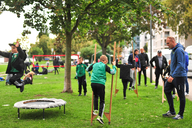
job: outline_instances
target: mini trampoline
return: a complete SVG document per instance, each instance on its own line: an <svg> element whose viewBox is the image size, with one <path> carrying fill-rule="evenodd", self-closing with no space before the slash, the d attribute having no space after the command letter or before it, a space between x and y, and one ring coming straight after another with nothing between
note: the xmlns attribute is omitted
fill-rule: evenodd
<svg viewBox="0 0 192 128"><path fill-rule="evenodd" d="M25 109L43 109L43 119L45 119L44 116L44 111L46 108L50 108L59 107L60 110L62 105L63 107L64 105L64 115L65 113L65 105L67 102L61 99L49 98L43 98L41 99L37 99L27 100L16 102L14 105L14 107L18 108L18 119L20 119L20 108Z"/></svg>

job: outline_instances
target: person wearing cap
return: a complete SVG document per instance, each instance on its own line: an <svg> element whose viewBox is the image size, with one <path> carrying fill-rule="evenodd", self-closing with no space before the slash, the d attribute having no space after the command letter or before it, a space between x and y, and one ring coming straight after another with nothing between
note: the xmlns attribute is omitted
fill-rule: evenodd
<svg viewBox="0 0 192 128"><path fill-rule="evenodd" d="M48 72L48 71L44 66L40 66L42 67L42 72L39 72L39 74L47 74Z"/></svg>
<svg viewBox="0 0 192 128"><path fill-rule="evenodd" d="M161 76L162 77L163 68L164 70L166 68L168 64L167 63L167 59L166 59L164 55L163 57L161 50L158 50L157 55L153 57L150 61L151 66L155 69L155 74L156 78L155 83L155 89L157 89L159 81L159 77ZM155 65L152 63L155 62Z"/></svg>
<svg viewBox="0 0 192 128"><path fill-rule="evenodd" d="M23 76L24 68L24 60L26 59L26 55L23 50L22 50L18 41L16 43L10 44L9 44L11 47L11 52L4 52L0 51L0 55L4 57L9 58L8 66L7 67L6 74L13 74L12 77L10 77L9 81L10 83L15 85L18 88L20 88L20 92L23 92L25 83L25 81L21 82L20 78Z"/></svg>

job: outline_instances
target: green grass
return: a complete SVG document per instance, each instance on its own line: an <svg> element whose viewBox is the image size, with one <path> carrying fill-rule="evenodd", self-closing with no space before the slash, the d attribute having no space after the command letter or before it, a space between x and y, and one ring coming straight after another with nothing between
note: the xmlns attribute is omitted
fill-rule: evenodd
<svg viewBox="0 0 192 128"><path fill-rule="evenodd" d="M20 93L18 88L17 90L13 85L5 86L5 82L0 82L0 95L1 93L0 102L0 127L3 128L83 128L87 127L96 128L100 127L125 128L190 128L191 126L192 108L191 110L192 102L187 99L186 102L186 106L183 120L174 120L171 118L166 118L162 117L163 113L167 112L168 108L168 102L161 103L161 85L158 89L154 89L154 85L150 85L149 78L148 81L148 88L143 85L138 87L138 91L139 97L132 91L127 90L127 98L125 101L123 98L123 86L120 79L118 77L117 86L119 90L115 98L114 95L114 91L113 92L113 97L111 119L111 123L112 124L108 125L108 121L106 117L104 117L104 125L99 124L94 118L93 122L93 126L90 125L91 113L91 105L92 93L90 83L90 79L87 73L87 89L88 91L87 96L78 96L78 86L77 82L74 78L75 74L75 67L72 67L71 78L73 93L59 93L63 90L64 84L64 69L60 69L60 75L54 75L54 73L50 73L47 75L40 75L34 76L34 85L26 85L23 93ZM61 110L58 108L50 108L45 110L45 120L43 120L43 109L20 109L20 119L17 118L17 108L13 107L15 103L19 101L31 99L44 98L56 98L65 100L67 102L66 107L66 115L63 114L63 106ZM105 112L109 112L110 95L111 85L111 75L107 73L106 91L105 100ZM179 110L179 102L174 99L174 104L177 113ZM0 69L7 68L3 65L0 65ZM115 87L115 80L116 76L114 76L114 85L113 90ZM6 104L9 104L9 106L2 106Z"/></svg>

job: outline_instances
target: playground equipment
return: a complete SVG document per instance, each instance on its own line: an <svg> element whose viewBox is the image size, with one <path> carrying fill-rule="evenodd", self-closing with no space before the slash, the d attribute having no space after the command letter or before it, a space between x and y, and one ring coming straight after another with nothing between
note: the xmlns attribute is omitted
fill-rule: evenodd
<svg viewBox="0 0 192 128"><path fill-rule="evenodd" d="M65 105L67 102L61 99L49 98L43 98L41 99L37 99L27 100L16 102L14 105L14 107L18 108L18 119L20 119L20 108L25 109L43 109L43 120L45 119L44 116L44 111L46 108L50 108L59 107L60 110L62 105L63 107L64 105L64 115L65 113Z"/></svg>

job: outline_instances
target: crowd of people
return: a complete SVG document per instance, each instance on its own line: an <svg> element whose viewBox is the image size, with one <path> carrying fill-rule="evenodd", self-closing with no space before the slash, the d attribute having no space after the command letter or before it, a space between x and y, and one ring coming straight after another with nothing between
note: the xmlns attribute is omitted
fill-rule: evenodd
<svg viewBox="0 0 192 128"><path fill-rule="evenodd" d="M155 89L158 89L159 80L160 76L164 82L164 91L169 105L169 109L167 113L163 114L164 117L176 116L172 119L183 119L183 115L185 107L185 95L189 95L189 85L187 80L188 64L188 55L184 47L180 43L176 43L174 37L167 37L166 43L169 48L172 49L171 55L171 59L168 66L166 57L162 55L162 51L160 50L157 51L157 55L150 59L146 53L145 53L143 48L140 49L140 54L138 49L136 49L129 55L128 60L124 61L120 64L118 59L112 62L112 69L107 65L108 59L104 54L99 58L99 62L94 62L88 66L83 63L83 59L81 56L78 60L78 63L75 63L76 67L76 78L78 82L78 88L79 96L83 95L82 94L82 85L83 87L84 97L87 93L87 88L86 75L85 71L89 72L89 78L91 76L91 85L94 96L94 109L93 114L98 116L97 120L102 124L104 124L103 120L103 116L105 103L105 92L106 72L107 72L113 75L116 73L116 68L120 68L120 78L122 82L123 88L123 98L126 99L126 91L129 82L129 90L135 89L137 72L138 72L138 86L147 86L147 80L146 71L150 65L155 69ZM33 63L27 62L25 64L26 55L25 51L22 50L18 42L10 45L12 49L10 53L0 51L0 55L9 58L9 60L6 72L8 74L6 79L6 83L12 84L16 86L16 88L20 88L20 92L23 92L25 84L33 84L33 75L42 74L46 74L49 72L48 68L50 64L49 59L46 63L46 68L43 66L39 66L37 61L35 65L30 73L30 65ZM180 99L180 109L177 115L174 108L173 101L176 91ZM56 57L54 57L53 63L55 74L59 74L58 68L60 67L60 63ZM143 73L144 79L144 83L141 83L141 73ZM98 110L98 98L100 98L100 106ZM39 67L42 67L42 72L39 72ZM21 78L24 73L25 71L25 75L22 81ZM93 74L90 74L91 70ZM183 89L186 88L186 91Z"/></svg>

